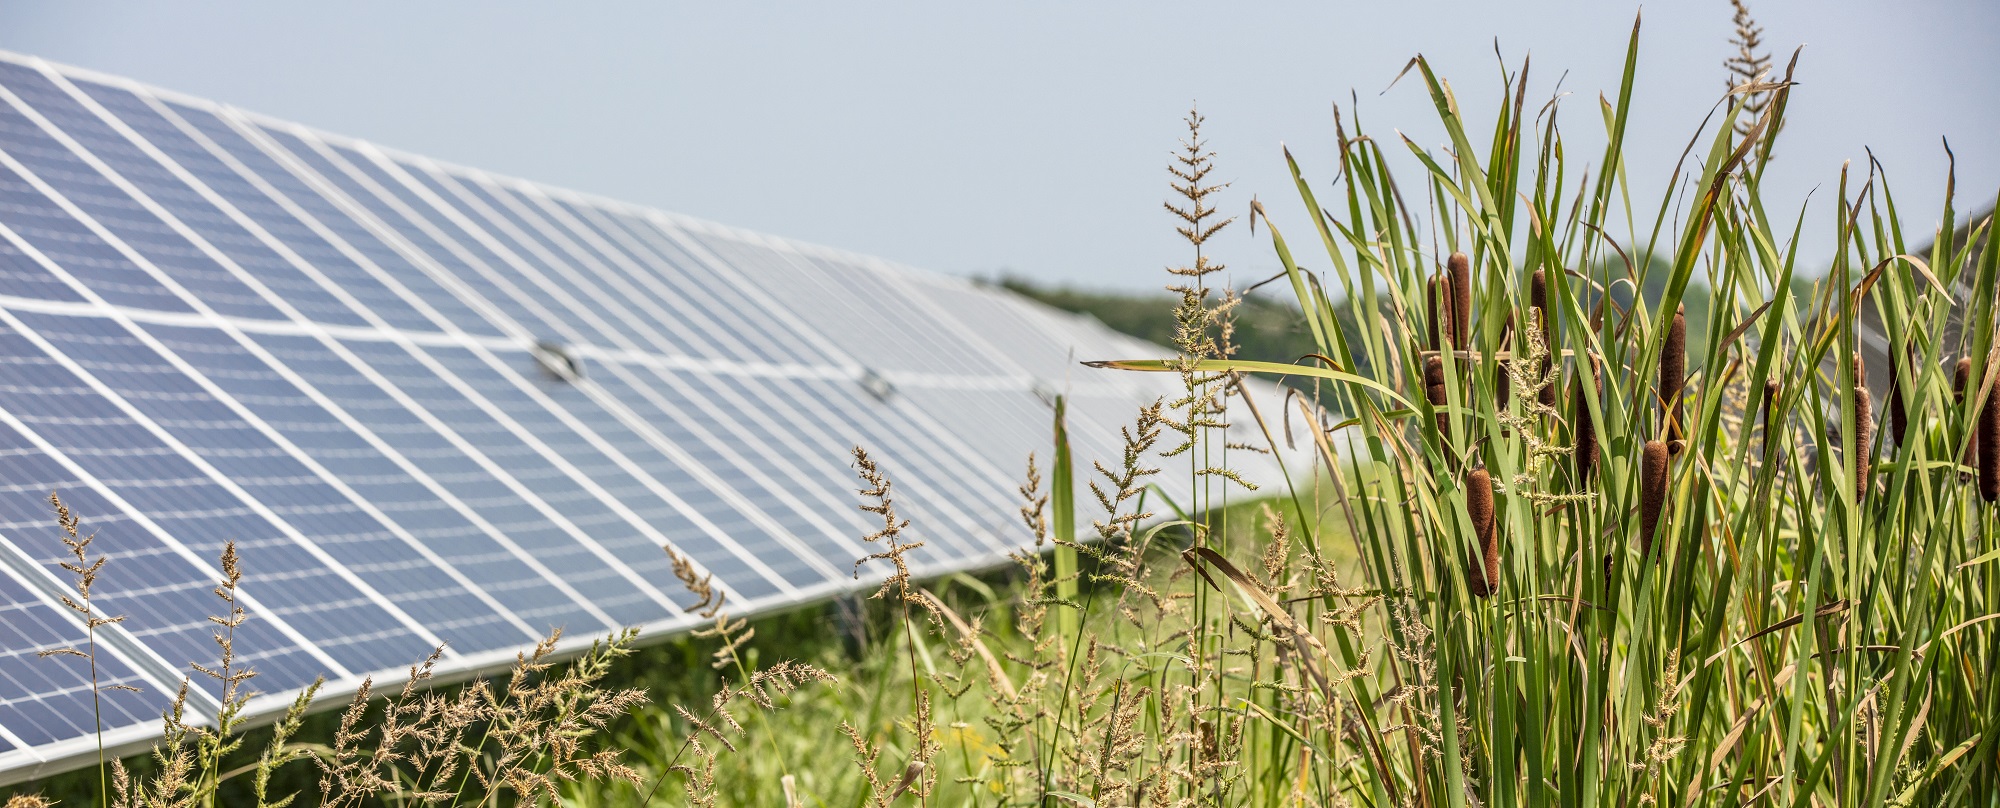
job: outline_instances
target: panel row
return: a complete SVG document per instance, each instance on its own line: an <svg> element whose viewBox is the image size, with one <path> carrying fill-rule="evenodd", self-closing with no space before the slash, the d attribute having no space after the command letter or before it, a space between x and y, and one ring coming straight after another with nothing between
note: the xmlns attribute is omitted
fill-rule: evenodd
<svg viewBox="0 0 2000 808"><path fill-rule="evenodd" d="M447 668L501 658L558 625L579 636L630 624L666 630L688 625L663 544L695 560L746 611L860 587L853 570L874 517L858 510L849 449L864 445L892 471L927 574L993 564L1024 541L1015 489L1029 451L1047 453L1050 396L1068 392L1080 461L1118 459L1117 430L1141 403L1172 395L1173 377L1089 372L1074 360L1158 351L1001 294L855 257L449 166L136 86L0 54L0 455L0 610L11 616L0 642L0 770L76 753L92 726L76 658L36 659L35 650L82 641L80 623L55 600L65 585L47 493L59 490L112 557L93 595L100 608L129 620L99 631L101 676L142 686L106 708L106 730L143 735L191 662L211 660L216 554L232 540L245 556L244 603L253 615L236 644L268 693L399 669L448 642ZM552 354L582 359L583 374L548 372ZM1186 479L1163 475L1162 491L1184 500Z"/></svg>

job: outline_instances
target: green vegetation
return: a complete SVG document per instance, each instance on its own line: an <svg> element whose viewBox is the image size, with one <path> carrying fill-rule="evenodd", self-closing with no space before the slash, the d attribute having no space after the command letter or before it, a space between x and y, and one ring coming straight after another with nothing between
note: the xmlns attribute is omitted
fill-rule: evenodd
<svg viewBox="0 0 2000 808"><path fill-rule="evenodd" d="M1937 233L1906 233L1886 176L1874 167L1836 185L1836 260L1823 281L1805 282L1793 258L1802 214L1763 197L1759 186L1782 124L1791 78L1753 77L1724 97L1692 149L1698 174L1653 222L1629 222L1623 146L1640 33L1634 25L1621 84L1585 119L1609 134L1602 154L1584 160L1564 150L1557 105L1530 104L1523 64L1496 119L1476 126L1424 59L1410 64L1452 139L1447 152L1342 129L1333 185L1318 184L1287 154L1310 232L1289 234L1262 220L1319 359L1263 362L1240 353L1208 240L1224 226L1196 114L1172 170L1173 210L1191 258L1173 273L1164 339L1176 357L1102 362L1107 368L1176 374L1184 394L1138 411L1120 458L1070 458L1059 442L1022 485L1024 552L1011 573L913 581L893 483L857 448L863 509L881 519L866 566L887 576L869 602L867 643L847 658L808 615L745 623L690 569L681 578L710 627L616 684L620 640L568 667L524 660L520 686L466 688L354 709L327 743L309 748L333 789L378 784L366 802L418 802L426 783L457 783L443 804L537 802L554 790L566 804L1240 806L1994 805L2000 776L2000 692L1988 690L2000 596L2000 400L1994 296L2000 275L1990 218L1956 241L1957 205L1948 193ZM1339 442L1314 433L1318 468L1254 493L1229 464L1254 448L1222 442L1218 426L1239 411L1248 373L1317 378L1332 401L1257 402L1347 431ZM232 755L202 754L159 802L215 801L251 770L297 778L309 763L256 765L252 743ZM1892 385L1870 390L1859 360L1863 311L1882 323ZM1383 327L1341 328L1343 302L1380 314ZM1154 483L1170 475L1188 481L1192 499L1168 503ZM1311 249L1329 275L1306 273L1293 257ZM1394 176L1391 157L1422 166L1418 176ZM1074 473L1092 495L1063 501ZM426 732L454 738L433 755ZM442 765L477 774L440 781Z"/></svg>

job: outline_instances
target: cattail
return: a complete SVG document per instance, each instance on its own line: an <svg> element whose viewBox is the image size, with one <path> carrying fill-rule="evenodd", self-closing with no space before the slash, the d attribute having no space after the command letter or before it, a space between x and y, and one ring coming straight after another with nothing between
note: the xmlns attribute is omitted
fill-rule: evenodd
<svg viewBox="0 0 2000 808"><path fill-rule="evenodd" d="M1500 573L1499 549L1495 527L1495 508L1490 474L1485 468L1469 470L1466 475L1467 508L1480 549L1481 558L1468 566L1468 584L1475 597L1489 597L1497 590Z"/></svg>
<svg viewBox="0 0 2000 808"><path fill-rule="evenodd" d="M1450 419L1444 408L1447 402L1447 394L1444 376L1443 363L1439 357L1431 356L1426 359L1424 377L1427 401L1438 410L1435 417L1441 447L1446 457L1450 457L1449 437Z"/></svg>
<svg viewBox="0 0 2000 808"><path fill-rule="evenodd" d="M1966 390L1971 368L1971 360L1967 357L1963 357L1955 364L1953 388L1955 405L1962 408L1965 400ZM1978 440L1967 441L1960 463L1967 468L1973 468L1977 462ZM1978 417L1975 413L1975 424Z"/></svg>
<svg viewBox="0 0 2000 808"><path fill-rule="evenodd" d="M1991 386L1978 420L1978 453L1979 487L1982 498L1989 503L2000 499L2000 383Z"/></svg>
<svg viewBox="0 0 2000 808"><path fill-rule="evenodd" d="M1428 348L1433 351L1442 351L1447 343L1453 340L1450 324L1444 319L1450 316L1446 300L1449 296L1448 280L1442 276L1429 278L1427 285L1427 302Z"/></svg>
<svg viewBox="0 0 2000 808"><path fill-rule="evenodd" d="M1594 429L1594 423L1589 407L1589 401L1595 399L1598 393L1598 360L1594 354L1587 357L1588 373L1579 373L1573 389L1572 403L1573 443L1572 455L1579 488L1587 484L1599 459L1599 448Z"/></svg>
<svg viewBox="0 0 2000 808"><path fill-rule="evenodd" d="M1778 433L1772 419L1775 403L1781 392L1780 384L1775 380L1766 380L1764 384L1764 396L1762 404L1763 439L1763 456L1768 461L1772 456L1772 444Z"/></svg>
<svg viewBox="0 0 2000 808"><path fill-rule="evenodd" d="M1453 303L1453 336L1455 347L1460 350L1468 350L1471 332L1472 292L1472 275L1468 257L1460 252L1455 252L1449 256L1447 264L1450 280L1450 292Z"/></svg>
<svg viewBox="0 0 2000 808"><path fill-rule="evenodd" d="M1891 356L1891 369L1889 387L1887 393L1887 405L1892 437L1898 447L1904 446L1907 427L1907 416L1902 389L1906 368L1914 357L1915 344L1912 344L1903 361L1897 361Z"/></svg>
<svg viewBox="0 0 2000 808"><path fill-rule="evenodd" d="M1508 405L1512 381L1512 377L1504 362L1499 368L1495 384L1497 410L1505 410ZM1513 326L1513 313L1509 311L1505 320L1502 324L1500 338L1498 343L1500 350L1509 350Z"/></svg>
<svg viewBox="0 0 2000 808"><path fill-rule="evenodd" d="M1855 451L1853 467L1855 486L1855 498L1857 502L1865 498L1870 488L1871 459L1870 452L1874 429L1871 396L1865 384L1865 371L1860 352L1854 352L1851 357L1854 391L1854 413L1851 425L1855 443Z"/></svg>
<svg viewBox="0 0 2000 808"><path fill-rule="evenodd" d="M1531 274L1530 293L1530 305L1538 314L1543 343L1549 354L1542 359L1537 380L1543 382L1538 395L1541 405L1552 407L1556 404L1556 387L1549 378L1556 349L1553 334L1552 318L1547 299L1547 279L1545 270L1537 269Z"/></svg>
<svg viewBox="0 0 2000 808"><path fill-rule="evenodd" d="M1662 405L1663 431L1670 440L1682 439L1684 430L1681 394L1686 378L1686 323L1683 307L1676 311L1671 320L1658 366L1658 393Z"/></svg>
<svg viewBox="0 0 2000 808"><path fill-rule="evenodd" d="M1657 440L1645 442L1643 448L1640 487L1641 509L1641 543L1642 557L1649 556L1655 534L1667 497L1669 466L1669 455L1666 443Z"/></svg>

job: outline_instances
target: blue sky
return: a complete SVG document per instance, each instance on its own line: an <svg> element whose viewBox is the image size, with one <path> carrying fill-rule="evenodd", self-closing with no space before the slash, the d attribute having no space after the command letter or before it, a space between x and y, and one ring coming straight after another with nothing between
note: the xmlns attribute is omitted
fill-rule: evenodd
<svg viewBox="0 0 2000 808"><path fill-rule="evenodd" d="M1591 156L1602 139L1595 94L1613 91L1636 4L1622 2L1193 4L1189 3L825 4L410 2L0 2L0 47L138 80L447 160L963 275L1015 274L1087 287L1156 288L1183 253L1159 204L1180 115L1198 99L1231 189L1222 206L1241 214L1254 193L1297 233L1305 227L1277 147L1284 141L1321 183L1331 178L1332 103L1358 93L1368 130L1436 146L1444 139L1417 81L1381 92L1412 55L1424 52L1453 83L1474 121L1487 121L1500 85L1494 43L1512 64L1532 53L1531 99L1547 100L1563 72L1563 120L1571 156ZM1963 203L1983 206L2000 184L2000 7L1990 3L1751 0L1778 62L1805 44L1789 125L1766 188L1772 205L1792 209L1818 186L1809 235L1825 243L1841 162L1864 166L1867 146L1887 165L1909 224L1926 233L1936 224L1945 163L1940 137L1954 143ZM1628 155L1640 205L1658 196L1695 127L1721 93L1731 25L1729 4L1704 0L1646 7L1637 109ZM1216 246L1241 279L1276 271L1268 246L1239 226ZM1822 262L1831 249L1809 245L1802 258Z"/></svg>

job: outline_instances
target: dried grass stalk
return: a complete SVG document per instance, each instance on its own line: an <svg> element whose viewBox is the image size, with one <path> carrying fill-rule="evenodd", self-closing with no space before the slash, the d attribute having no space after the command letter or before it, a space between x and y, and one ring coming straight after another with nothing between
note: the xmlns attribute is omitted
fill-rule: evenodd
<svg viewBox="0 0 2000 808"><path fill-rule="evenodd" d="M1467 577L1471 593L1478 597L1489 597L1497 590L1500 573L1499 549L1495 525L1495 506L1490 473L1484 468L1469 470L1466 475L1467 506L1481 554L1480 558L1468 566Z"/></svg>
<svg viewBox="0 0 2000 808"><path fill-rule="evenodd" d="M1656 440L1647 442L1643 445L1640 486L1641 510L1641 543L1642 557L1649 557L1659 522L1667 499L1669 468L1669 454L1666 442Z"/></svg>

